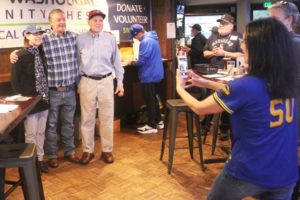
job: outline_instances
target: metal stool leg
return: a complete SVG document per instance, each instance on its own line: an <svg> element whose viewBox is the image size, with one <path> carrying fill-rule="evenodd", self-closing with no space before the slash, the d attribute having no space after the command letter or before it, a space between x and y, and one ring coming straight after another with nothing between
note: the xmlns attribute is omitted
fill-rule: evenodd
<svg viewBox="0 0 300 200"><path fill-rule="evenodd" d="M205 171L204 163L203 158L203 151L202 147L201 134L201 129L200 125L199 116L196 114L194 114L196 127L196 131L198 143L199 153L200 161L200 165L203 172Z"/></svg>
<svg viewBox="0 0 300 200"><path fill-rule="evenodd" d="M164 127L162 138L161 150L160 159L162 161L164 153L166 141L168 129L168 124L169 114L169 110L166 106L165 111Z"/></svg>
<svg viewBox="0 0 300 200"><path fill-rule="evenodd" d="M219 114L215 114L215 118L213 128L213 135L212 150L212 155L214 155L216 147L217 140L218 128L220 117L221 113L217 113Z"/></svg>
<svg viewBox="0 0 300 200"><path fill-rule="evenodd" d="M193 142L193 113L191 112L186 112L187 124L188 135L189 149L190 155L193 160L193 145L194 147Z"/></svg>
<svg viewBox="0 0 300 200"><path fill-rule="evenodd" d="M25 200L29 200L30 199L29 196L28 191L26 187L27 187L24 181L25 179L24 173L23 169L19 167L18 169L20 178L21 184L22 189L24 198Z"/></svg>
<svg viewBox="0 0 300 200"><path fill-rule="evenodd" d="M169 139L169 155L168 170L168 174L170 174L172 169L173 159L174 155L175 143L176 138L177 122L177 115L178 113L172 109L171 108L170 115L171 115L169 119L169 126L170 124L169 131L170 134Z"/></svg>
<svg viewBox="0 0 300 200"><path fill-rule="evenodd" d="M0 199L4 199L5 193L4 195L5 187L5 168L0 168Z"/></svg>
<svg viewBox="0 0 300 200"><path fill-rule="evenodd" d="M28 165L23 166L25 180L24 180L26 187L27 191L28 189L28 194L30 199L41 200L45 199L44 198L42 194L41 187L41 186L39 183L38 171L35 158L34 158L31 164L26 164Z"/></svg>

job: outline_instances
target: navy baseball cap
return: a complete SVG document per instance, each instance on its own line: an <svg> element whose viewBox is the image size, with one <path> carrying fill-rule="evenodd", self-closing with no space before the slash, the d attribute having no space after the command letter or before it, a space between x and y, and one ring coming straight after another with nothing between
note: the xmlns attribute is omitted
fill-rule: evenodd
<svg viewBox="0 0 300 200"><path fill-rule="evenodd" d="M129 38L132 38L136 36L137 34L143 30L143 26L140 24L134 24L130 26L130 31L131 37Z"/></svg>
<svg viewBox="0 0 300 200"><path fill-rule="evenodd" d="M29 25L25 30L25 34L32 33L32 34L40 32L41 33L45 33L44 29L43 31L42 28L39 26L33 25Z"/></svg>
<svg viewBox="0 0 300 200"><path fill-rule="evenodd" d="M89 20L93 18L95 16L102 16L104 20L104 18L107 16L100 10L93 10L88 13L88 18Z"/></svg>

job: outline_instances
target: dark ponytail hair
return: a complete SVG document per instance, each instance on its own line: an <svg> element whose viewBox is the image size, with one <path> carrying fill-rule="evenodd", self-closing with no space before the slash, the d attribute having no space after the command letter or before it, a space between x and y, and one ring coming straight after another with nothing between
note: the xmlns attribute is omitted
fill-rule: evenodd
<svg viewBox="0 0 300 200"><path fill-rule="evenodd" d="M276 19L270 18L264 18L249 23L246 27L244 42L248 51L248 56L249 74L259 76L264 78L268 81L269 89L272 98L288 98L295 97L297 93L296 82L296 77L297 71L293 46L290 34L284 25Z"/></svg>

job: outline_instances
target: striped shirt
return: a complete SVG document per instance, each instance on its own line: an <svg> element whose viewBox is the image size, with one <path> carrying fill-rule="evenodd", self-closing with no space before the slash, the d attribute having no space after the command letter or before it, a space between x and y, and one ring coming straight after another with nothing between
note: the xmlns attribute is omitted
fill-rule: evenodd
<svg viewBox="0 0 300 200"><path fill-rule="evenodd" d="M78 68L76 40L77 34L67 31L61 36L58 36L53 32L48 33L43 36L43 48L47 62L48 80L48 86L51 87L68 86L73 84L77 81L78 77Z"/></svg>

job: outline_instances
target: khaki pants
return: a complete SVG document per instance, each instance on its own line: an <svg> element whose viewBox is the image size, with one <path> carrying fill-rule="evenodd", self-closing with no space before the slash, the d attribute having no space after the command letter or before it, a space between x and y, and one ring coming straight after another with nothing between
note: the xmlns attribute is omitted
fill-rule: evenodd
<svg viewBox="0 0 300 200"><path fill-rule="evenodd" d="M113 76L109 76L100 80L94 80L86 77L82 77L78 86L78 91L80 96L81 116L81 122L82 144L83 152L94 153L94 137L95 121L97 105L98 105L98 117L100 121L100 130L101 138L102 152L112 152L113 146L113 129L114 107L114 95L113 80Z"/></svg>

